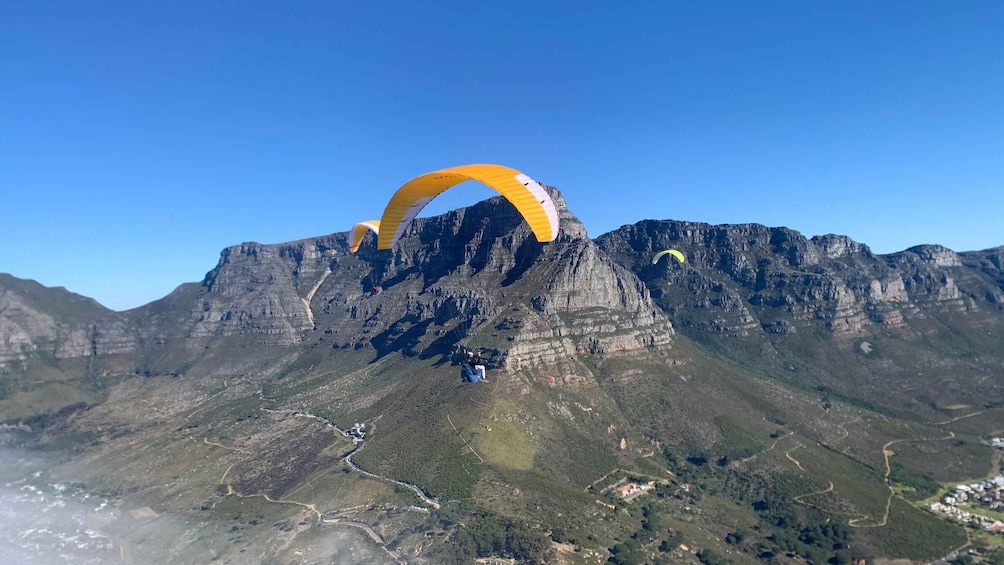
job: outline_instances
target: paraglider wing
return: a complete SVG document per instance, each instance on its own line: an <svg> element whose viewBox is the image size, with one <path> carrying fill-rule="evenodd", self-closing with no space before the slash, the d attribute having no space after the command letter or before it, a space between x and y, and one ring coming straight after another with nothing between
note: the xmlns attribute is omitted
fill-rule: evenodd
<svg viewBox="0 0 1004 565"><path fill-rule="evenodd" d="M460 183L470 180L478 181L494 189L516 207L540 242L551 242L557 237L559 221L554 202L542 186L520 171L499 165L487 164L473 164L443 169L422 175L411 180L398 189L386 207L379 223L385 228L378 236L378 249L384 250L392 248L405 232L412 221L429 202L446 190Z"/></svg>
<svg viewBox="0 0 1004 565"><path fill-rule="evenodd" d="M380 222L376 220L368 220L366 221L355 224L349 234L349 246L350 252L354 253L358 250L367 231L372 231L374 234L379 235Z"/></svg>
<svg viewBox="0 0 1004 565"><path fill-rule="evenodd" d="M675 249L666 249L668 250L661 251L654 256L652 260L652 265L657 264L660 259L665 255L670 255L677 259L680 263L684 263L686 259L683 253Z"/></svg>

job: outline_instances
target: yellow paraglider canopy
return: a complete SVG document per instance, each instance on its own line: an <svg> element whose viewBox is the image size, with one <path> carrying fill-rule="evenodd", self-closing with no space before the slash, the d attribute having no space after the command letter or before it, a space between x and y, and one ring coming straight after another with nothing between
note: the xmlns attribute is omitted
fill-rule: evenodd
<svg viewBox="0 0 1004 565"><path fill-rule="evenodd" d="M541 185L528 176L515 169L493 164L472 164L439 170L416 177L399 188L385 208L380 223L384 228L378 235L378 249L384 250L392 248L401 237L412 221L429 202L446 190L468 180L478 181L494 189L516 207L540 242L551 242L557 237L559 223L557 211L550 196Z"/></svg>
<svg viewBox="0 0 1004 565"><path fill-rule="evenodd" d="M652 260L652 264L654 265L665 255L670 255L677 259L680 263L684 263L686 259L683 253L675 249L666 249L668 250L661 251L654 256Z"/></svg>
<svg viewBox="0 0 1004 565"><path fill-rule="evenodd" d="M355 224L349 234L349 241L348 241L350 252L354 253L358 250L367 231L372 231L374 234L379 235L380 222L376 220L369 220Z"/></svg>

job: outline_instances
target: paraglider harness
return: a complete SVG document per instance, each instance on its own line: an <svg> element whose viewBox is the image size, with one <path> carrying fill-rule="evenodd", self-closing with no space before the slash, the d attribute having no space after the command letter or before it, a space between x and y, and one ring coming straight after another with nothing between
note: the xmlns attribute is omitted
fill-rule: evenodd
<svg viewBox="0 0 1004 565"><path fill-rule="evenodd" d="M473 352L461 345L453 355L453 360L455 364L459 364L461 368L461 376L464 381L472 383L479 382L488 382L486 378L486 368L483 360L480 355Z"/></svg>

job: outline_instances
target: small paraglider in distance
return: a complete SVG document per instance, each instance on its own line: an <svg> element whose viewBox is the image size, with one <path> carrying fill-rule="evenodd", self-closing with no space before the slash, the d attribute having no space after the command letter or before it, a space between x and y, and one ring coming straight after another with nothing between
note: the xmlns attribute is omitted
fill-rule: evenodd
<svg viewBox="0 0 1004 565"><path fill-rule="evenodd" d="M666 255L669 255L675 258L681 264L686 262L686 258L683 253L675 249L666 249L655 254L652 260L652 265L657 264L662 257ZM666 286L671 286L673 285L672 281L668 281Z"/></svg>
<svg viewBox="0 0 1004 565"><path fill-rule="evenodd" d="M666 255L670 255L676 259L681 264L686 262L686 258L683 253L675 249L666 249L655 254L652 259L652 263L653 265L657 264L662 257Z"/></svg>
<svg viewBox="0 0 1004 565"><path fill-rule="evenodd" d="M376 285L372 285L372 290L375 294L379 294L383 291L382 286Z"/></svg>

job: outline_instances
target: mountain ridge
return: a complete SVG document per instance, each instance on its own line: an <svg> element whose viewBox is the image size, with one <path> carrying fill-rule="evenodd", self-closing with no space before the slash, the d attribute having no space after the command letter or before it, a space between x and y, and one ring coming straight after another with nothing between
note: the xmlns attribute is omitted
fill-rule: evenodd
<svg viewBox="0 0 1004 565"><path fill-rule="evenodd" d="M985 439L1004 399L999 377L1004 361L996 335L1001 322L1000 248L958 254L939 246L917 246L896 254L878 255L843 235L805 237L789 228L646 220L591 239L555 188L549 188L562 219L557 240L541 244L501 197L414 222L393 252L378 252L370 238L352 255L342 233L270 245L247 242L226 248L206 276L140 308L116 313L89 306L83 318L28 324L30 303L7 284L0 294L0 351L6 355L0 378L0 413L5 441L35 446L72 442L74 452L51 476L117 497L121 504L153 508L205 533L242 515L230 546L209 535L181 543L184 562L196 562L209 551L237 562L243 549L287 563L304 562L302 552L343 515L374 527L382 550L363 562L381 563L390 555L420 563L463 563L485 554L458 524L504 524L526 542L528 563L559 560L549 542L570 542L582 551L559 558L570 563L592 562L585 555L616 556L627 539L678 540L664 551L649 547L647 560L684 559L679 540L751 564L786 531L833 522L855 530L857 554L835 542L826 556L906 556L899 544L918 541L917 527L944 529L924 537L923 556L943 556L962 533L894 497L885 445L900 441L896 483L931 488L923 457L909 458L911 445L951 436L958 440L933 456L959 477L987 473L993 466ZM483 350L490 382L476 385L460 383L450 355L459 343ZM658 494L637 505L611 496L614 481L654 477ZM118 544L146 539L142 524L115 520ZM439 501L427 514L404 509L423 502L395 485L412 484ZM682 247L689 261L651 264L652 254L665 246ZM343 432L356 422L367 423L366 449L356 451ZM818 550L798 543L779 562L794 563ZM83 331L81 345L67 350L62 336ZM813 492L821 497L811 507L799 502ZM666 521L658 529L648 521L654 513ZM751 540L734 544L739 529ZM374 542L356 539L353 551Z"/></svg>

